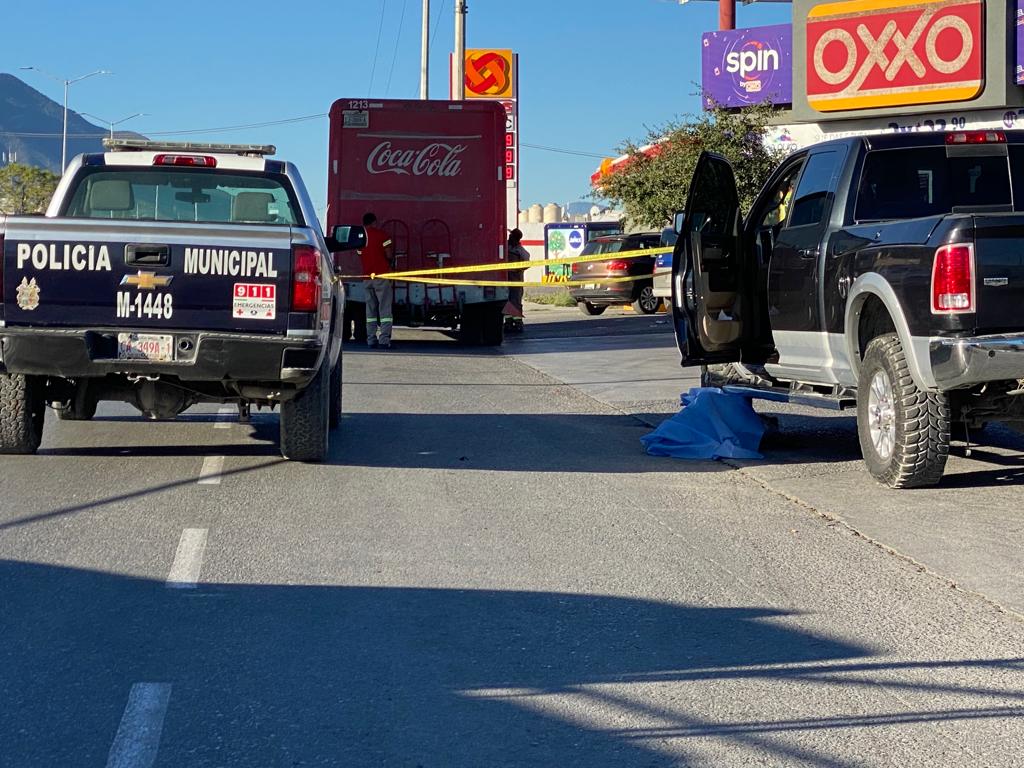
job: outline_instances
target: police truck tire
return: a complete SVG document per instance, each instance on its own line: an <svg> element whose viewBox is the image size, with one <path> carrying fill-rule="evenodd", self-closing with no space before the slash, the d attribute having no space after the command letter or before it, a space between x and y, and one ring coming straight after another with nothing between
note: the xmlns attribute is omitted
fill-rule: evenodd
<svg viewBox="0 0 1024 768"><path fill-rule="evenodd" d="M339 355L336 363L331 372L330 381L329 410L329 425L332 430L337 428L340 424L342 412L342 355L339 350Z"/></svg>
<svg viewBox="0 0 1024 768"><path fill-rule="evenodd" d="M858 436L865 462L870 473L879 482L892 488L909 488L933 485L940 482L948 455L950 440L950 409L947 395L940 393L930 393L919 389L913 381L902 345L895 333L874 338L868 346L859 372L857 418Z"/></svg>
<svg viewBox="0 0 1024 768"><path fill-rule="evenodd" d="M330 418L329 410L330 376L325 361L305 389L290 400L282 402L280 407L279 430L280 450L283 457L293 461L316 462L322 461L327 456Z"/></svg>
<svg viewBox="0 0 1024 768"><path fill-rule="evenodd" d="M36 452L41 442L45 417L45 403L42 390L42 382L37 378L20 374L0 375L0 453L11 454L32 454Z"/></svg>
<svg viewBox="0 0 1024 768"><path fill-rule="evenodd" d="M607 310L607 305L595 305L591 303L583 301L584 302L578 302L577 306L583 313L589 316L597 316L602 314Z"/></svg>

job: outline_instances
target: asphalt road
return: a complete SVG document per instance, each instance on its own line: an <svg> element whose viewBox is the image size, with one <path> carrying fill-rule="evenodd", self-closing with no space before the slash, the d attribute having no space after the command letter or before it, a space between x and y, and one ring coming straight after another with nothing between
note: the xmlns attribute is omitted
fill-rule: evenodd
<svg viewBox="0 0 1024 768"><path fill-rule="evenodd" d="M658 319L611 316L597 324L556 312L532 315L527 334L500 353L462 349L435 333L399 331L395 352L346 352L346 415L325 465L283 463L275 453L276 414L261 413L246 427L216 408L192 410L176 423L143 423L124 407L106 404L92 423L50 422L38 457L0 457L0 766L843 766L1013 766L1024 749L1024 619L988 596L953 587L941 573L894 554L773 483L804 475L808 446L783 442L764 466L788 469L771 483L751 469L646 457L637 441L687 375L664 366L648 373L632 361L667 353ZM851 506L871 481L862 475L854 492L845 479L835 487ZM817 476L823 489L848 471L831 465Z"/></svg>

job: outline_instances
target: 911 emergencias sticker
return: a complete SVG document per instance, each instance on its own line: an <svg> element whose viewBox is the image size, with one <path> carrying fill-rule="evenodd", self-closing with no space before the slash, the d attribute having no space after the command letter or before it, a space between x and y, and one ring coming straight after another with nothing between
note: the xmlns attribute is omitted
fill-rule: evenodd
<svg viewBox="0 0 1024 768"><path fill-rule="evenodd" d="M276 285L269 284L235 283L233 291L233 316L237 319L272 320L276 318Z"/></svg>

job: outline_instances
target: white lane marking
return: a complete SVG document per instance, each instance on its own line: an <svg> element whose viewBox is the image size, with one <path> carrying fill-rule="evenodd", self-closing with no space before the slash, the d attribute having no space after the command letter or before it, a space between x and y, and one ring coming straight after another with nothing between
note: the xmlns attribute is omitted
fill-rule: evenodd
<svg viewBox="0 0 1024 768"><path fill-rule="evenodd" d="M173 563L166 581L165 586L169 588L188 589L195 588L200 575L207 538L208 529L188 528L182 532Z"/></svg>
<svg viewBox="0 0 1024 768"><path fill-rule="evenodd" d="M214 428L222 429L229 428L233 425L230 419L236 409L229 407L221 407L218 411L217 418L214 424Z"/></svg>
<svg viewBox="0 0 1024 768"><path fill-rule="evenodd" d="M198 480L198 484L217 485L221 484L221 475L225 458L224 456L207 456L204 460Z"/></svg>
<svg viewBox="0 0 1024 768"><path fill-rule="evenodd" d="M150 768L156 760L165 716L172 687L170 683L144 683L133 684L106 764L107 768Z"/></svg>

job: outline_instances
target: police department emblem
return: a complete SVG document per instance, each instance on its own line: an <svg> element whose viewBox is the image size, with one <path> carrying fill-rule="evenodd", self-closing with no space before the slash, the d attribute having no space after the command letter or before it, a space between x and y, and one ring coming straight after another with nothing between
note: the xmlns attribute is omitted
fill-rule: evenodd
<svg viewBox="0 0 1024 768"><path fill-rule="evenodd" d="M34 310L39 306L40 300L40 289L34 277L31 281L24 277L18 286L16 292L17 305L22 309L28 311Z"/></svg>

